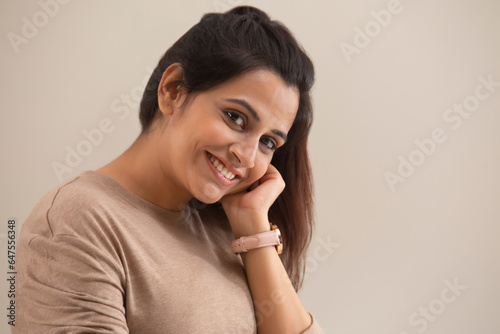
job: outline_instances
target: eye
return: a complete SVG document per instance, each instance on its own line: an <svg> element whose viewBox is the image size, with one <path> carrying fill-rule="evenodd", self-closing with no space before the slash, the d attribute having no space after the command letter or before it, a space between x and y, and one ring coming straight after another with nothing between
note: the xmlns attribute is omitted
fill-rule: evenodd
<svg viewBox="0 0 500 334"><path fill-rule="evenodd" d="M260 140L261 143L268 149L272 151L275 151L277 147L277 144L275 140L271 138L267 137L262 137Z"/></svg>
<svg viewBox="0 0 500 334"><path fill-rule="evenodd" d="M245 121L244 117L240 114L234 111L226 111L226 114L231 121L237 125L241 127L243 127L245 123Z"/></svg>

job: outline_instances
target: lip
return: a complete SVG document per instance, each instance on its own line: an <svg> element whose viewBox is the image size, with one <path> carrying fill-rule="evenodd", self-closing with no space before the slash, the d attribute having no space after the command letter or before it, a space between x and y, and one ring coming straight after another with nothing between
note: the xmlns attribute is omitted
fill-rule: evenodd
<svg viewBox="0 0 500 334"><path fill-rule="evenodd" d="M205 156L209 167L215 176L223 185L228 186L234 184L237 180L241 178L241 173L233 168L225 161L212 153L206 152ZM209 155L211 155L215 158L222 162L225 167L232 173L236 176L231 180L229 180L222 175L213 165L210 160Z"/></svg>

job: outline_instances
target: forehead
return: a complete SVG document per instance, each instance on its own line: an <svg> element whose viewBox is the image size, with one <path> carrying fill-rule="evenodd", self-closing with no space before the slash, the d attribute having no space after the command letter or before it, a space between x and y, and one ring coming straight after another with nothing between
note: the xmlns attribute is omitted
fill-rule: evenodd
<svg viewBox="0 0 500 334"><path fill-rule="evenodd" d="M289 86L277 75L267 70L254 70L256 71L246 72L214 88L210 93L217 99L240 99L244 100L254 108L264 122L270 125L279 126L274 123L281 123L280 129L287 133L295 118L297 112L299 101L299 96L297 88Z"/></svg>

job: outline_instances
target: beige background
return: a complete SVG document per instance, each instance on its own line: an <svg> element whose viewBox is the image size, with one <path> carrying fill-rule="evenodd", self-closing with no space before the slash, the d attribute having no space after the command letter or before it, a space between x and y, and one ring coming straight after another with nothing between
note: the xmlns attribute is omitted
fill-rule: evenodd
<svg viewBox="0 0 500 334"><path fill-rule="evenodd" d="M102 165L125 150L138 135L137 101L143 82L166 49L207 11L223 10L239 3L259 6L291 28L316 63L317 81L314 91L315 122L309 146L316 180L317 228L309 256L306 283L300 295L308 310L315 315L327 333L413 334L417 333L500 334L500 176L500 86L485 87L480 78L500 83L500 2L494 0L468 1L401 0L341 1L230 0L164 1L74 1L49 7L52 16L43 13L42 5L53 1L0 1L1 135L0 252L0 272L7 273L7 219L16 219L18 230L38 199L62 180ZM64 165L68 149L87 149L89 154L59 178L53 170L54 161ZM112 124L99 143L85 148L85 132L97 128L103 120ZM3 311L8 304L6 279L0 279L0 300ZM470 111L460 116L448 108L465 103ZM26 40L15 47L8 39L15 35ZM0 333L9 332L5 316L1 317ZM36 32L22 27L33 21L39 25ZM390 186L385 177L390 172L396 183ZM391 20L379 11L392 9ZM350 49L348 58L340 49ZM414 141L426 144L421 150ZM130 96L129 107L123 100ZM368 37L359 37L367 29ZM429 144L434 132L434 144Z"/></svg>

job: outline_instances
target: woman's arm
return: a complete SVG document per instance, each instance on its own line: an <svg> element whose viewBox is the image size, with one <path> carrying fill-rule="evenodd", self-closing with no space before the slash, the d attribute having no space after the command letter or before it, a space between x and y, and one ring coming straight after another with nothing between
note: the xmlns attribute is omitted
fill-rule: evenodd
<svg viewBox="0 0 500 334"><path fill-rule="evenodd" d="M310 326L311 322L311 317L302 305L290 281L283 265L274 247L263 247L241 254L250 288L254 304L258 329L258 333L300 333Z"/></svg>
<svg viewBox="0 0 500 334"><path fill-rule="evenodd" d="M70 235L43 236L39 235L35 236L24 233L20 243L18 263L18 323L12 329L12 333L120 333L128 333L123 297L124 293L120 276L114 262L103 247L98 248L91 243Z"/></svg>
<svg viewBox="0 0 500 334"><path fill-rule="evenodd" d="M285 269L274 247L263 247L241 254L254 304L257 324L259 334L274 333L286 333L295 334L302 333L311 326L312 317L304 308L288 277ZM271 230L267 215L269 208L283 190L285 185L281 176L274 166L270 165L265 175L247 192L235 194L224 197L221 201L232 228L235 238L252 235Z"/></svg>

